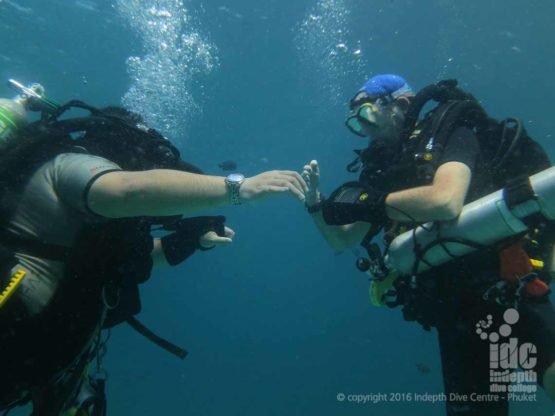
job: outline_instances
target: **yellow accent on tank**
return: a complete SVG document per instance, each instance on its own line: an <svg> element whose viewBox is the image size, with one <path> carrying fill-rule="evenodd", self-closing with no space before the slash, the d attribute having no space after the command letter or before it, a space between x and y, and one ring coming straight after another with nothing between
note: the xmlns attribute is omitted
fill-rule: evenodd
<svg viewBox="0 0 555 416"><path fill-rule="evenodd" d="M360 195L359 200L360 201L364 201L368 198L368 194L366 193L364 193Z"/></svg>
<svg viewBox="0 0 555 416"><path fill-rule="evenodd" d="M385 305L385 296L389 290L394 288L394 282L398 277L397 271L393 271L387 275L385 279L381 280L372 280L370 285L369 292L370 299L373 306L379 307Z"/></svg>
<svg viewBox="0 0 555 416"><path fill-rule="evenodd" d="M543 269L544 265L544 262L540 260L532 259L530 259L530 261L531 265L534 269L539 270Z"/></svg>
<svg viewBox="0 0 555 416"><path fill-rule="evenodd" d="M27 272L19 268L12 276L8 284L4 290L0 294L0 308L2 308L7 301L13 294L25 276L26 276Z"/></svg>

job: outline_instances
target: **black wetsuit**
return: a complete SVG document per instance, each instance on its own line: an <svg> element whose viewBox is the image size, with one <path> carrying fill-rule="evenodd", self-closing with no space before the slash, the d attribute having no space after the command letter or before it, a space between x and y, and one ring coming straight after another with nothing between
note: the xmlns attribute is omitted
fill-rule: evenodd
<svg viewBox="0 0 555 416"><path fill-rule="evenodd" d="M488 321L488 314L492 317L493 324L490 329L481 329L483 333L495 332L503 322L503 315L508 307L483 299L484 292L500 281L497 253L483 252L432 270L419 276L418 290L412 305L405 305L405 318L418 321L426 327L434 327L438 330L445 390L448 400L447 415L473 415L508 416L508 393L498 393L498 402L490 393L490 339L483 340L477 332L479 321ZM537 348L537 363L534 367L540 385L545 371L555 360L555 311L548 298L544 297L537 299L530 299L518 306L519 321L510 326L511 336L517 338L518 344L531 343ZM471 170L473 175L466 203L494 191L484 185L480 149L477 138L471 130L461 127L452 133L441 156L439 164L454 161L466 164ZM381 172L380 185L388 192L424 185L416 179L414 163L406 163L404 168ZM372 173L367 168L373 164L368 160L360 181L372 179ZM380 161L374 158L374 169ZM499 343L509 339L501 337Z"/></svg>

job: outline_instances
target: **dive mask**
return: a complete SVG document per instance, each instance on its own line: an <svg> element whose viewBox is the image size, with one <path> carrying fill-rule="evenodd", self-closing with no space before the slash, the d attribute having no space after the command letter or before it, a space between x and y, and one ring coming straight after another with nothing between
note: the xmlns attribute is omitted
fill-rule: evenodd
<svg viewBox="0 0 555 416"><path fill-rule="evenodd" d="M365 128L378 126L378 118L385 107L394 100L391 96L385 96L377 98L369 96L364 92L360 92L351 100L350 105L351 111L345 123L348 129L353 133L361 137L365 137L368 135L364 133Z"/></svg>
<svg viewBox="0 0 555 416"><path fill-rule="evenodd" d="M367 135L363 133L365 127L377 127L376 118L379 109L373 104L369 102L363 104L356 109L356 111L352 111L345 123L348 129L353 133L359 136L364 137Z"/></svg>

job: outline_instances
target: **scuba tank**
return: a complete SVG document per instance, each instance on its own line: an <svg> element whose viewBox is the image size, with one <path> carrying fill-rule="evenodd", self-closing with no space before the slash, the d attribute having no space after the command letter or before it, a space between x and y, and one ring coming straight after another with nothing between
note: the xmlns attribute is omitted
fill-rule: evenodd
<svg viewBox="0 0 555 416"><path fill-rule="evenodd" d="M520 178L504 188L483 197L464 206L462 212L455 220L426 223L395 237L389 245L385 255L381 254L376 244L367 245L368 259L359 259L357 263L358 269L371 275L370 298L374 306L399 306L395 281L398 277L410 277L410 285L416 285L416 276L433 268L438 267L476 252L509 241L534 229L537 221L555 222L555 167L551 167L529 177ZM529 295L542 295L548 291L548 286L536 280L537 274L533 273L519 273L516 282L530 290ZM544 269L543 261L533 260L526 257L526 263L530 262L530 271ZM547 270L551 278L555 277L554 263ZM508 252L515 258L518 253ZM494 288L500 288L501 281Z"/></svg>
<svg viewBox="0 0 555 416"><path fill-rule="evenodd" d="M6 141L19 128L27 123L27 113L24 102L19 96L11 99L0 98L0 142Z"/></svg>
<svg viewBox="0 0 555 416"><path fill-rule="evenodd" d="M45 97L45 89L41 84L33 83L26 87L17 81L10 79L7 84L19 93L17 96L12 99L0 98L0 143L9 139L15 131L19 129L28 122L28 111L43 112L51 112L58 108L58 105Z"/></svg>
<svg viewBox="0 0 555 416"><path fill-rule="evenodd" d="M397 236L392 242L385 260L388 268L395 269L400 275L415 275L471 253L481 248L488 247L529 230L526 219L538 214L549 221L555 220L555 167L551 167L534 175L513 187L507 187L465 205L459 217L453 221L429 223Z"/></svg>

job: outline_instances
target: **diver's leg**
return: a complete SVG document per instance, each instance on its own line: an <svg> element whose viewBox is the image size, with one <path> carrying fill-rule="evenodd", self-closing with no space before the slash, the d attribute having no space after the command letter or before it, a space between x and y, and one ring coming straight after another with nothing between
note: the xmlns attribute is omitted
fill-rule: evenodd
<svg viewBox="0 0 555 416"><path fill-rule="evenodd" d="M59 416L63 409L64 405L64 397L62 397L56 386L46 386L46 387L32 391L33 412L30 416Z"/></svg>
<svg viewBox="0 0 555 416"><path fill-rule="evenodd" d="M32 416L59 416L64 414L64 410L71 406L71 402L75 399L86 380L88 370L89 358L88 354L84 354L80 360L73 366L67 369L56 381L32 390L33 413Z"/></svg>
<svg viewBox="0 0 555 416"><path fill-rule="evenodd" d="M486 395L490 393L489 372L489 343L482 341L476 333L476 322L471 323L469 319L459 319L449 327L438 328L439 339L445 390L448 399L446 404L448 416L508 416L508 403L504 398L497 401L490 400L482 401L472 400L472 394ZM484 318L489 314L485 312Z"/></svg>
<svg viewBox="0 0 555 416"><path fill-rule="evenodd" d="M547 369L544 373L542 380L543 386L547 394L551 400L555 402L555 362L554 361Z"/></svg>
<svg viewBox="0 0 555 416"><path fill-rule="evenodd" d="M537 364L532 370L537 372L538 382L545 390L547 395L555 402L555 309L548 299L544 299L524 303L519 307L520 318L516 327L518 339L520 343L528 342L533 344L537 349Z"/></svg>

